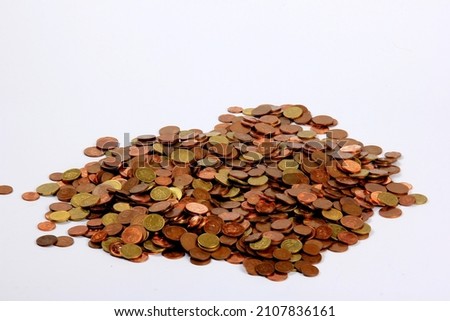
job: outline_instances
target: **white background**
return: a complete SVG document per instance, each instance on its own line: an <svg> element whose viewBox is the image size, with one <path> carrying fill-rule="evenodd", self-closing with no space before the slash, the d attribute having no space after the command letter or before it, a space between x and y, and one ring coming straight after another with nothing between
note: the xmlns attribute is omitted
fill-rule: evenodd
<svg viewBox="0 0 450 321"><path fill-rule="evenodd" d="M450 300L449 271L450 215L448 211L448 127L450 98L450 1L44 1L0 0L0 86L1 136L0 183L14 185L15 193L0 197L0 300L365 300ZM173 261L154 255L145 264L134 264L114 258L101 251L88 248L85 239L78 239L72 248L39 248L34 240L43 233L36 229L53 198L30 203L21 200L21 194L47 181L49 173L83 165L90 160L82 154L83 148L93 145L97 137L111 135L123 140L124 132L132 136L156 132L162 126L174 124L186 129L192 128L211 129L228 106L254 107L262 103L303 103L315 114L333 115L354 139L404 153L400 163L403 172L394 179L413 183L415 192L427 194L430 201L426 206L405 208L401 219L388 220L376 215L370 220L373 230L371 237L342 254L325 253L318 278L306 278L294 273L282 284L246 275L242 267L218 261L202 268L191 265L187 258ZM62 224L53 233L63 236L70 224Z"/></svg>

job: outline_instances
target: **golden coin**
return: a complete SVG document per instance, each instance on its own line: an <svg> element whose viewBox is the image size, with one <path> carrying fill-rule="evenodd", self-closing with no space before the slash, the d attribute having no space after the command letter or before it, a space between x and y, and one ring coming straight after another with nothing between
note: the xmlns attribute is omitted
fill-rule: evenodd
<svg viewBox="0 0 450 321"><path fill-rule="evenodd" d="M168 199L172 196L172 192L168 187L162 186L157 186L152 189L150 193L151 198L156 201L164 201Z"/></svg>
<svg viewBox="0 0 450 321"><path fill-rule="evenodd" d="M131 259L135 259L141 256L142 252L142 248L135 244L129 243L127 244L123 244L121 247L120 252L122 256L123 257L129 260Z"/></svg>
<svg viewBox="0 0 450 321"><path fill-rule="evenodd" d="M190 163L195 159L195 155L191 150L187 149L180 149L182 148L174 150L169 157L176 162L180 163L184 163L186 164Z"/></svg>
<svg viewBox="0 0 450 321"><path fill-rule="evenodd" d="M119 215L116 213L108 213L102 216L102 223L105 227L106 226L110 224L117 223L119 222Z"/></svg>
<svg viewBox="0 0 450 321"><path fill-rule="evenodd" d="M155 171L152 169L148 167L140 167L136 169L135 176L141 181L145 183L151 183L156 177Z"/></svg>
<svg viewBox="0 0 450 321"><path fill-rule="evenodd" d="M333 208L329 210L322 210L322 216L330 220L335 221L339 221L343 216L342 212L336 209Z"/></svg>
<svg viewBox="0 0 450 321"><path fill-rule="evenodd" d="M352 230L352 232L353 232L360 235L365 235L370 233L371 231L371 226L368 224L366 223L365 222L361 228Z"/></svg>
<svg viewBox="0 0 450 321"><path fill-rule="evenodd" d="M62 180L65 181L73 181L80 177L81 175L81 170L76 168L71 168L73 169L66 170L62 175Z"/></svg>
<svg viewBox="0 0 450 321"><path fill-rule="evenodd" d="M283 114L286 118L293 119L299 118L302 115L303 111L300 107L293 106L293 107L286 108L283 112Z"/></svg>
<svg viewBox="0 0 450 321"><path fill-rule="evenodd" d="M280 247L287 250L291 253L296 253L300 251L302 249L303 245L301 241L297 239L286 239L281 243Z"/></svg>
<svg viewBox="0 0 450 321"><path fill-rule="evenodd" d="M254 250L264 250L268 248L271 244L271 239L267 237L262 237L259 241L255 242L249 244L250 248Z"/></svg>
<svg viewBox="0 0 450 321"><path fill-rule="evenodd" d="M381 201L381 203L389 206L394 207L398 205L398 197L395 195L389 192L383 192L379 193L377 198L380 203Z"/></svg>
<svg viewBox="0 0 450 321"><path fill-rule="evenodd" d="M219 239L215 234L208 233L204 233L200 235L199 235L197 239L197 242L200 248L201 248L208 251L213 251L217 250L220 244Z"/></svg>
<svg viewBox="0 0 450 321"><path fill-rule="evenodd" d="M50 213L49 217L52 221L59 222L64 222L68 221L70 217L70 213L67 211L57 211Z"/></svg>
<svg viewBox="0 0 450 321"><path fill-rule="evenodd" d="M86 209L84 209L80 207L75 207L68 211L70 215L70 220L73 221L79 221L83 220L89 215L90 211Z"/></svg>
<svg viewBox="0 0 450 321"><path fill-rule="evenodd" d="M426 196L421 194L417 194L418 193L414 194L410 194L415 198L415 204L419 205L423 205L423 204L427 203L428 200Z"/></svg>
<svg viewBox="0 0 450 321"><path fill-rule="evenodd" d="M153 232L154 232L162 230L165 224L165 220L164 219L161 215L157 214L148 214L144 220L144 226L148 231Z"/></svg>
<svg viewBox="0 0 450 321"><path fill-rule="evenodd" d="M36 192L43 196L48 196L56 194L60 187L58 183L45 183L36 188Z"/></svg>
<svg viewBox="0 0 450 321"><path fill-rule="evenodd" d="M75 207L89 207L90 204L94 205L99 201L99 197L93 195L89 193L78 193L73 196L70 201L71 205Z"/></svg>

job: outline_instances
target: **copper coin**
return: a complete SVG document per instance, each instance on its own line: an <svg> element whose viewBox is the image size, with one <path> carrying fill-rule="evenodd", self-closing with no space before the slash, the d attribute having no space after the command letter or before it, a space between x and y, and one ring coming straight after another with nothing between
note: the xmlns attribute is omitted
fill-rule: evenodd
<svg viewBox="0 0 450 321"><path fill-rule="evenodd" d="M361 228L364 224L364 221L358 217L350 215L346 215L348 216L343 216L340 221L343 226L348 228L351 229L357 229Z"/></svg>
<svg viewBox="0 0 450 321"><path fill-rule="evenodd" d="M247 273L254 276L258 275L258 273L256 271L256 266L262 263L262 261L258 259L249 257L248 257L243 261L243 265Z"/></svg>
<svg viewBox="0 0 450 321"><path fill-rule="evenodd" d="M402 214L402 210L396 207L391 207L387 206L382 208L379 210L380 217L381 216L385 218L397 218L401 216Z"/></svg>
<svg viewBox="0 0 450 321"><path fill-rule="evenodd" d="M292 253L286 249L282 248L276 248L273 252L273 257L279 260L284 261L290 260L292 256Z"/></svg>
<svg viewBox="0 0 450 321"><path fill-rule="evenodd" d="M185 256L185 252L183 250L175 249L170 249L163 252L162 251L162 255L166 258L171 259L179 259Z"/></svg>
<svg viewBox="0 0 450 321"><path fill-rule="evenodd" d="M245 256L242 254L238 252L234 252L236 253L233 253L225 260L229 263L234 264L241 264L245 260Z"/></svg>
<svg viewBox="0 0 450 321"><path fill-rule="evenodd" d="M268 276L274 273L275 271L275 264L271 261L263 261L263 262L255 266L255 270L259 275L264 276Z"/></svg>
<svg viewBox="0 0 450 321"><path fill-rule="evenodd" d="M288 274L274 272L276 273L271 274L273 275L266 276L266 278L272 281L277 282L285 281L288 277Z"/></svg>
<svg viewBox="0 0 450 321"><path fill-rule="evenodd" d="M312 203L317 200L317 196L315 194L307 192L301 192L297 195L297 199L302 203L308 204Z"/></svg>
<svg viewBox="0 0 450 321"><path fill-rule="evenodd" d="M108 233L104 230L100 230L93 233L93 234L90 239L92 243L99 243L103 241L108 237Z"/></svg>
<svg viewBox="0 0 450 321"><path fill-rule="evenodd" d="M68 229L68 231L67 231L70 236L84 236L88 231L89 230L87 226L83 225L76 225L78 226L74 226Z"/></svg>
<svg viewBox="0 0 450 321"><path fill-rule="evenodd" d="M52 235L45 235L38 237L36 240L36 244L42 247L46 247L50 246L55 245L58 240L56 236Z"/></svg>
<svg viewBox="0 0 450 321"><path fill-rule="evenodd" d="M108 236L112 236L119 235L119 233L121 233L123 229L123 225L119 223L113 223L106 225L103 229L107 234Z"/></svg>
<svg viewBox="0 0 450 321"><path fill-rule="evenodd" d="M55 244L55 246L60 247L68 247L74 244L74 240L72 237L68 236L59 236L58 238L57 236L57 241Z"/></svg>
<svg viewBox="0 0 450 321"><path fill-rule="evenodd" d="M277 272L286 274L294 270L294 264L288 261L278 261L280 262L276 262L274 267Z"/></svg>
<svg viewBox="0 0 450 321"><path fill-rule="evenodd" d="M84 154L89 157L99 157L104 155L104 151L101 149L95 146L91 146L93 147L88 147L84 149Z"/></svg>
<svg viewBox="0 0 450 321"><path fill-rule="evenodd" d="M181 226L167 225L162 229L163 234L170 240L175 241L180 241L182 235L188 232L187 231L187 230Z"/></svg>
<svg viewBox="0 0 450 321"><path fill-rule="evenodd" d="M328 249L333 252L340 253L344 252L348 250L348 244L347 244L340 242L334 242Z"/></svg>
<svg viewBox="0 0 450 321"><path fill-rule="evenodd" d="M144 236L142 228L144 228L142 226L134 225L130 225L124 229L121 236L122 240L126 243L131 243L135 244L139 243L143 240Z"/></svg>
<svg viewBox="0 0 450 321"><path fill-rule="evenodd" d="M191 263L198 266L202 266L207 265L211 262L211 258L209 258L205 260L199 260L192 257L191 256L190 261Z"/></svg>
<svg viewBox="0 0 450 321"><path fill-rule="evenodd" d="M342 231L337 234L337 238L342 242L349 245L353 245L357 243L358 242L358 238L356 234L346 231Z"/></svg>
<svg viewBox="0 0 450 321"><path fill-rule="evenodd" d="M240 236L245 232L245 228L240 224L236 222L231 222L222 225L222 232L227 236L236 237Z"/></svg>
<svg viewBox="0 0 450 321"><path fill-rule="evenodd" d="M147 261L149 257L148 253L144 252L138 257L133 259L128 260L131 262L136 263L143 263Z"/></svg>
<svg viewBox="0 0 450 321"><path fill-rule="evenodd" d="M52 181L53 181L57 182L62 180L62 177L63 173L59 172L54 172L49 175L49 179Z"/></svg>
<svg viewBox="0 0 450 321"><path fill-rule="evenodd" d="M43 222L39 222L37 226L39 230L44 231L50 231L55 229L56 228L56 224L54 222L50 221L45 221Z"/></svg>
<svg viewBox="0 0 450 321"><path fill-rule="evenodd" d="M399 197L399 204L403 206L410 206L415 204L416 202L416 198L412 195L403 195Z"/></svg>
<svg viewBox="0 0 450 321"><path fill-rule="evenodd" d="M195 247L189 250L189 255L194 259L200 261L205 261L210 259L211 255L209 252L203 250L198 247Z"/></svg>
<svg viewBox="0 0 450 321"><path fill-rule="evenodd" d="M40 198L40 195L36 192L26 192L22 194L22 199L26 201L34 201Z"/></svg>
<svg viewBox="0 0 450 321"><path fill-rule="evenodd" d="M311 277L317 276L319 273L319 269L315 266L311 264L306 263L301 266L301 272L304 276Z"/></svg>
<svg viewBox="0 0 450 321"><path fill-rule="evenodd" d="M182 247L188 252L192 249L196 247L197 247L197 234L189 232L187 232L180 236L180 242Z"/></svg>
<svg viewBox="0 0 450 321"><path fill-rule="evenodd" d="M404 184L400 183L395 183L393 182L389 184L386 187L389 192L399 195L403 195L408 193L409 192L409 188Z"/></svg>
<svg viewBox="0 0 450 321"><path fill-rule="evenodd" d="M332 228L327 225L321 225L315 229L315 238L319 240L326 240L330 238L332 236L333 232Z"/></svg>
<svg viewBox="0 0 450 321"><path fill-rule="evenodd" d="M211 253L211 257L216 260L225 260L229 258L231 254L231 251L229 247L224 246L220 246L217 250Z"/></svg>
<svg viewBox="0 0 450 321"><path fill-rule="evenodd" d="M49 209L52 211L70 211L73 207L70 203L62 202L57 202L49 205Z"/></svg>
<svg viewBox="0 0 450 321"><path fill-rule="evenodd" d="M193 202L186 204L186 209L190 212L194 214L198 214L200 215L205 214L209 211L208 207L202 204L194 202Z"/></svg>
<svg viewBox="0 0 450 321"><path fill-rule="evenodd" d="M96 140L96 147L101 150L109 150L115 148L119 146L119 143L117 139L113 137L102 137Z"/></svg>
<svg viewBox="0 0 450 321"><path fill-rule="evenodd" d="M11 194L13 192L13 188L11 186L7 185L0 185L0 195L4 195Z"/></svg>
<svg viewBox="0 0 450 321"><path fill-rule="evenodd" d="M278 219L271 223L271 228L277 230L285 230L292 226L292 220L288 219Z"/></svg>
<svg viewBox="0 0 450 321"><path fill-rule="evenodd" d="M303 246L303 252L304 252L311 255L315 255L319 254L323 247L323 243L317 240L312 239L305 242Z"/></svg>

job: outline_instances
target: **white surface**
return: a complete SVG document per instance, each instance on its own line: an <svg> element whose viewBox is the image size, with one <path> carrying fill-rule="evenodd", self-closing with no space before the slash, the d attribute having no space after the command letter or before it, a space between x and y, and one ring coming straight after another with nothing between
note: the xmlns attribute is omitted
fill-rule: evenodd
<svg viewBox="0 0 450 321"><path fill-rule="evenodd" d="M14 185L15 193L0 197L0 300L351 300L449 300L450 296L448 272L450 268L448 250L449 238L448 188L448 121L450 66L450 3L445 1L197 1L0 1L0 95L2 148L0 183ZM315 114L330 114L340 121L339 126L364 143L381 145L385 150L400 150L404 156L401 161L402 173L395 180L413 183L415 192L425 193L431 201L426 206L406 208L402 217L396 220L387 220L375 215L370 222L374 230L370 238L342 254L326 253L320 266L321 276L311 279L292 274L286 282L278 283L246 275L242 267L218 261L204 267L191 266L187 259L175 261L153 256L145 264L132 264L87 247L83 238L70 248L40 248L33 243L41 233L35 227L54 198L31 203L22 202L20 195L46 181L49 173L81 166L90 160L82 155L83 148L92 145L99 136L155 133L163 125L175 124L185 129L194 128L209 130L229 105L252 107L262 103L303 103ZM54 234L65 234L68 225L59 225Z"/></svg>

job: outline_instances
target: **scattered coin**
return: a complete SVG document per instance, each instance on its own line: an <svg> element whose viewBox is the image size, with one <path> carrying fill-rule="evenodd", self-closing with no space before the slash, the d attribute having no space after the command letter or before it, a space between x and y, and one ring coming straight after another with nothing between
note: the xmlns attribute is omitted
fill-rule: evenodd
<svg viewBox="0 0 450 321"><path fill-rule="evenodd" d="M13 192L13 188L11 186L7 185L0 185L0 195L4 195L11 194Z"/></svg>

